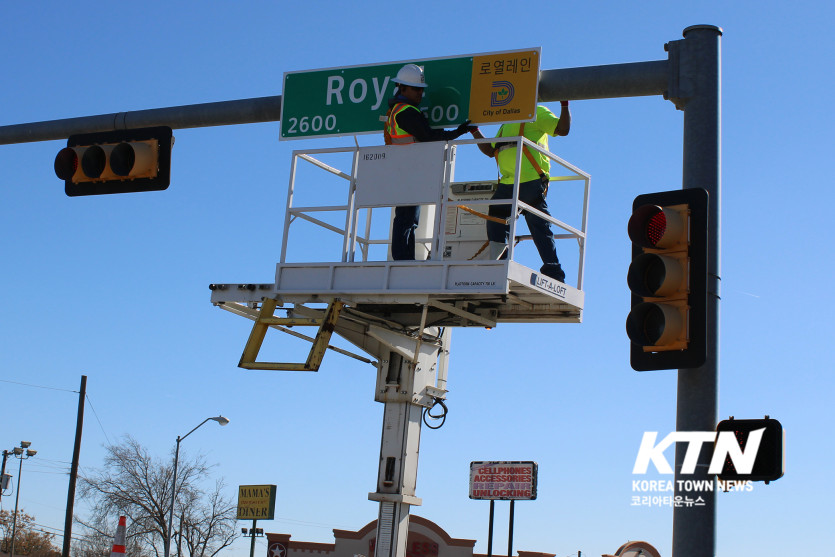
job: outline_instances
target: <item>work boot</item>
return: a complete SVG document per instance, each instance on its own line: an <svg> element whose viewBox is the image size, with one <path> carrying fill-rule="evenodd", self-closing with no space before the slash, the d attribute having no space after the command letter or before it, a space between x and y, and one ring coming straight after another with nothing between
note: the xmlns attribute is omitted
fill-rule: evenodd
<svg viewBox="0 0 835 557"><path fill-rule="evenodd" d="M561 267L561 265L557 263L558 264L547 264L542 266L540 272L545 275L561 283L565 283L565 274Z"/></svg>
<svg viewBox="0 0 835 557"><path fill-rule="evenodd" d="M506 259L507 247L507 243L499 242L489 241L489 260L495 260Z"/></svg>

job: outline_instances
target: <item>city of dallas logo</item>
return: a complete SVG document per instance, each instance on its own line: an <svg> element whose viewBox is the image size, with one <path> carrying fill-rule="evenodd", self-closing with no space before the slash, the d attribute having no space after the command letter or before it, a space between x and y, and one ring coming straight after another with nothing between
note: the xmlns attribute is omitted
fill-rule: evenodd
<svg viewBox="0 0 835 557"><path fill-rule="evenodd" d="M681 469L681 474L694 474L699 454L704 443L715 443L713 453L707 474L721 474L726 459L730 459L738 474L751 474L765 429L761 428L750 432L745 449L741 449L733 431L711 432L689 431L678 431L670 433L656 445L658 432L645 432L638 453L633 470L633 474L646 474L651 461L660 474L673 474L673 470L663 452L675 442L688 443Z"/></svg>

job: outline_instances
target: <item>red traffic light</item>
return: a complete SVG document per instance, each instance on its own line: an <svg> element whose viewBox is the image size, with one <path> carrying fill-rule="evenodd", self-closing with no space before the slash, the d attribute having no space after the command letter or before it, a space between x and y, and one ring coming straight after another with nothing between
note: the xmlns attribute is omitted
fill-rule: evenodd
<svg viewBox="0 0 835 557"><path fill-rule="evenodd" d="M682 239L685 223L678 211L670 208L663 208L654 204L647 204L636 209L630 218L628 225L628 234L633 243L643 248L671 248L682 243ZM686 234L684 244L686 248Z"/></svg>
<svg viewBox="0 0 835 557"><path fill-rule="evenodd" d="M707 192L698 188L641 195L635 199L628 225L628 234L632 244L632 259L627 276L627 283L631 292L631 310L626 321L626 332L631 342L630 363L636 371L699 367L706 359L705 340L706 336L707 210Z"/></svg>

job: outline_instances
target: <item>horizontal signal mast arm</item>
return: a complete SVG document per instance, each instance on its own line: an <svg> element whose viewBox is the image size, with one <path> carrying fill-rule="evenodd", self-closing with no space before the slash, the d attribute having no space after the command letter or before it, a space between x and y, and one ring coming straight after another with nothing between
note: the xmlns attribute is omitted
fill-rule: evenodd
<svg viewBox="0 0 835 557"><path fill-rule="evenodd" d="M161 126L179 129L280 121L282 96L274 96L124 112L4 126L0 126L0 145L66 139L69 135ZM666 95L671 78L668 59L656 61L549 70L542 70L540 77L538 100L542 102L554 102L562 100L582 100L639 96Z"/></svg>
<svg viewBox="0 0 835 557"><path fill-rule="evenodd" d="M65 139L73 134L102 132L129 129L163 126L178 129L279 121L281 110L281 96L246 99L125 112L4 126L0 126L0 145Z"/></svg>

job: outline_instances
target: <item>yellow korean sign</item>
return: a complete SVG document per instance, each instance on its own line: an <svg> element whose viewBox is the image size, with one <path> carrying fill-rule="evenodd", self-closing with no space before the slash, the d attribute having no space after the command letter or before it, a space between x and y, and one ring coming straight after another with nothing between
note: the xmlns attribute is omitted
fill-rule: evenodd
<svg viewBox="0 0 835 557"><path fill-rule="evenodd" d="M237 513L237 519L242 520L272 520L274 517L276 494L276 485L241 485L239 489Z"/></svg>
<svg viewBox="0 0 835 557"><path fill-rule="evenodd" d="M522 50L473 56L468 119L479 124L531 121L535 118L540 66L540 49Z"/></svg>

